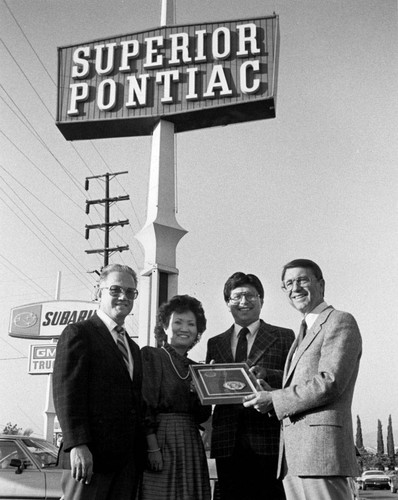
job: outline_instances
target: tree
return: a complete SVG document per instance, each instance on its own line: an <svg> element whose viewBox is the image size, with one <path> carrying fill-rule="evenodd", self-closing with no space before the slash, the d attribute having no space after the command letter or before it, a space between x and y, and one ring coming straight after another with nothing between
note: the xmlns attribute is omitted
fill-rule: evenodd
<svg viewBox="0 0 398 500"><path fill-rule="evenodd" d="M384 455L384 444L382 432L382 425L380 420L378 420L377 440L377 455L380 456Z"/></svg>
<svg viewBox="0 0 398 500"><path fill-rule="evenodd" d="M357 414L357 420L356 439L356 446L359 451L360 451L364 449L362 432L361 423L360 417Z"/></svg>
<svg viewBox="0 0 398 500"><path fill-rule="evenodd" d="M11 422L8 422L4 428L2 432L4 434L18 435L22 429L17 426L17 424L11 424Z"/></svg>
<svg viewBox="0 0 398 500"><path fill-rule="evenodd" d="M33 429L29 428L25 429L22 433L22 428L18 428L17 424L13 424L9 421L3 429L2 433L5 434L14 435L18 435L22 434L25 436L29 436L34 432Z"/></svg>
<svg viewBox="0 0 398 500"><path fill-rule="evenodd" d="M390 460L390 468L394 469L395 463L395 450L393 434L392 423L391 415L390 413L388 421L387 438L387 454Z"/></svg>

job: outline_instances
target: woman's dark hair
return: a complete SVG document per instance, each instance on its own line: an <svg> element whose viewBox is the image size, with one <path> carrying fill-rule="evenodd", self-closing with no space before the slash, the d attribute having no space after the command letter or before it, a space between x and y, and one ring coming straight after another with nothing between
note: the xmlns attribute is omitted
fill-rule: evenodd
<svg viewBox="0 0 398 500"><path fill-rule="evenodd" d="M236 288L249 285L255 288L260 298L264 300L264 290L261 282L258 277L252 274L246 274L242 272L237 272L229 277L224 286L224 298L225 302L229 302L231 291Z"/></svg>
<svg viewBox="0 0 398 500"><path fill-rule="evenodd" d="M195 315L198 334L198 338L206 329L206 325L207 321L205 315L201 302L195 298L188 295L176 295L170 299L167 303L162 304L159 308L157 315L157 324L155 328L155 336L159 344L160 344L168 339L164 331L165 328L168 328L171 316L174 312L181 313L190 311Z"/></svg>

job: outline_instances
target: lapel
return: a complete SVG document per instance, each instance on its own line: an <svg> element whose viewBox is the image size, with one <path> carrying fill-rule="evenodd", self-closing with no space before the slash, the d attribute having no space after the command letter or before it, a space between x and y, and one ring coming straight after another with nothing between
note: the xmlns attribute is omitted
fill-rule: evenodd
<svg viewBox="0 0 398 500"><path fill-rule="evenodd" d="M274 335L276 328L266 323L262 320L260 320L260 326L251 349L248 356L247 363L249 367L256 365L258 360L263 356L264 352L268 350L271 345L277 340L277 336Z"/></svg>
<svg viewBox="0 0 398 500"><path fill-rule="evenodd" d="M125 363L123 359L122 355L106 325L102 321L96 314L89 319L95 324L96 334L100 340L103 344L106 350L111 356L116 357L117 361L122 366L123 370L129 378L131 380ZM133 355L133 351L131 348L132 353ZM130 349L131 347L129 342Z"/></svg>
<svg viewBox="0 0 398 500"><path fill-rule="evenodd" d="M216 347L221 361L216 361L222 363L233 363L234 361L231 348L231 337L233 333L234 329L234 325L232 325L227 331L220 335L217 341Z"/></svg>
<svg viewBox="0 0 398 500"><path fill-rule="evenodd" d="M297 337L292 345L288 355L285 367L285 371L283 379L283 386L286 382L289 379L302 355L309 347L317 336L321 331L324 324L327 320L329 316L334 309L332 306L329 306L321 312L312 327L308 330L306 335L304 339L295 353L297 345L298 338ZM293 358L294 352L295 354Z"/></svg>

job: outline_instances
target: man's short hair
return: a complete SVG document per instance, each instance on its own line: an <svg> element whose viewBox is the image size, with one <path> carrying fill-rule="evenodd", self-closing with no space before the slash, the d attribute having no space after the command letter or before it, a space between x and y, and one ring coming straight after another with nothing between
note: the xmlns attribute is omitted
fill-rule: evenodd
<svg viewBox="0 0 398 500"><path fill-rule="evenodd" d="M284 265L282 271L282 276L281 278L283 282L284 278L287 269L297 268L300 267L308 269L311 269L315 277L315 278L319 280L324 278L323 277L322 271L320 268L316 263L311 260L307 259L296 259Z"/></svg>
<svg viewBox="0 0 398 500"><path fill-rule="evenodd" d="M262 300L264 297L264 290L261 282L258 277L252 274L246 274L242 272L236 272L231 276L229 277L224 286L224 298L225 302L229 302L231 291L236 288L249 285L255 288L259 295Z"/></svg>
<svg viewBox="0 0 398 500"><path fill-rule="evenodd" d="M130 274L133 278L136 286L137 286L137 275L135 271L130 267L126 265L118 264L109 264L102 269L101 272L99 280L99 284L106 280L110 273L117 272Z"/></svg>

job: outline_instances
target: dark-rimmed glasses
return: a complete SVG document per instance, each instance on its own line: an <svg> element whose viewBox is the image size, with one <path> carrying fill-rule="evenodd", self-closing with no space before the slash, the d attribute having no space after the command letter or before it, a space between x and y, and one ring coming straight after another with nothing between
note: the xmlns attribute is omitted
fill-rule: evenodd
<svg viewBox="0 0 398 500"><path fill-rule="evenodd" d="M286 292L290 292L293 288L294 287L294 283L296 283L298 287L304 287L311 283L311 278L306 276L301 276L291 280L284 281L281 286L284 291Z"/></svg>
<svg viewBox="0 0 398 500"><path fill-rule="evenodd" d="M258 299L259 295L248 292L242 292L240 293L232 294L229 299L230 302L234 304L239 304L243 298L244 296L248 302L254 303Z"/></svg>
<svg viewBox="0 0 398 500"><path fill-rule="evenodd" d="M126 296L128 300L135 300L138 296L138 290L135 288L125 288L117 285L113 285L109 287L102 287L99 289L108 289L109 291L110 296L115 297L119 297L122 293Z"/></svg>

